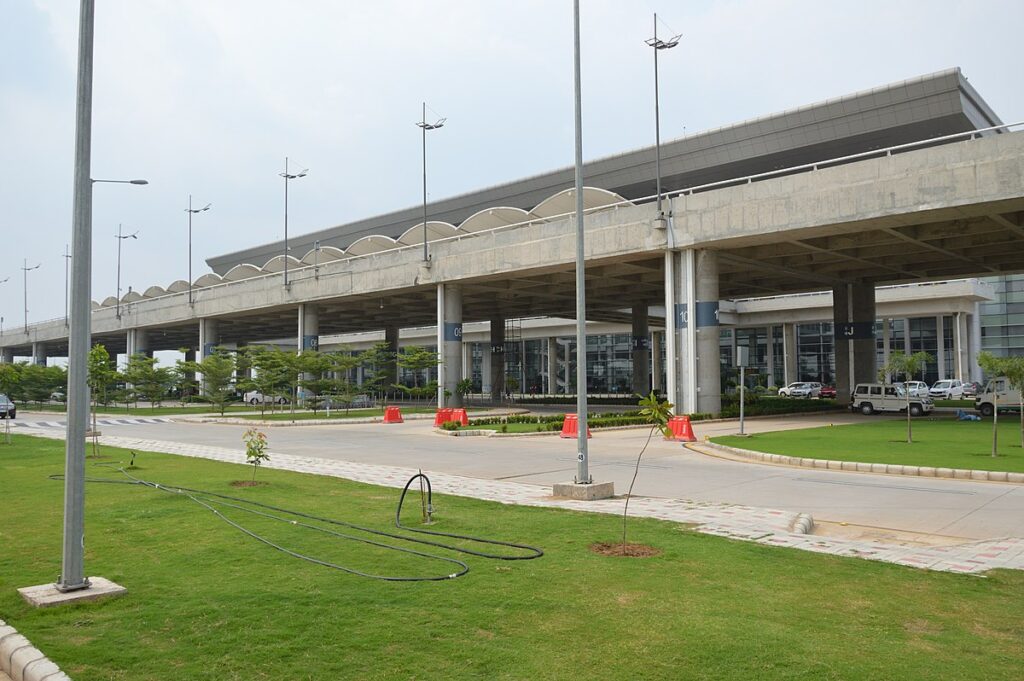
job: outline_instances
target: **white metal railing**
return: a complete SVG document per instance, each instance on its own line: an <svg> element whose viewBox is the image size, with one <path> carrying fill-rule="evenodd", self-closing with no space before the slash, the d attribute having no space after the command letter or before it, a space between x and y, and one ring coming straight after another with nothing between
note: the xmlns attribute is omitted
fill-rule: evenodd
<svg viewBox="0 0 1024 681"><path fill-rule="evenodd" d="M702 184L662 193L663 198L672 198L720 188L730 187L802 172L812 172L823 168L859 160L891 155L931 145L960 139L971 140L979 138L984 134L1024 127L1024 121L946 135L779 169ZM537 224L554 222L574 216L575 210L544 218L536 218L483 230L445 237L429 242L434 244L494 233L499 231ZM288 270L293 277L300 272L305 273L352 260L377 257L383 254L422 248L422 244L413 244L362 255L355 255L315 265L305 264ZM650 203L657 199L657 194L584 209L584 214ZM260 279L283 276L283 272L269 272L260 275L239 280L222 282L192 289L194 297L204 291ZM144 300L168 299L178 296L187 296L187 292L169 293ZM322 275L317 271L316 278L337 276L345 272L330 272ZM59 317L32 324L37 326L63 320ZM100 306L91 311L108 310L115 306ZM792 294L797 295L815 295L811 294ZM134 301L130 304L144 301Z"/></svg>

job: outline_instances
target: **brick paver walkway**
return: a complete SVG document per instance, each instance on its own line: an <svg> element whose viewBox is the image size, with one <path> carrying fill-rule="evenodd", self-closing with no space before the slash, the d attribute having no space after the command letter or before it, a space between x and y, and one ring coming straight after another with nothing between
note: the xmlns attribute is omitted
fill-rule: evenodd
<svg viewBox="0 0 1024 681"><path fill-rule="evenodd" d="M630 502L630 515L691 524L699 532L734 539L841 556L874 560L933 570L964 573L980 573L993 568L1024 569L1024 538L1012 537L970 542L953 546L921 547L901 546L873 541L815 536L807 533L814 521L805 514L773 509L730 504L635 496ZM469 497L502 503L568 509L586 512L621 514L624 502L622 498L585 502L550 497L549 487L514 482L489 480L426 471L436 493ZM272 453L266 467L342 478L365 483L401 488L417 469ZM100 436L101 445L189 456L239 464L246 464L244 450L125 437ZM53 429L25 429L20 432L62 440L64 433Z"/></svg>

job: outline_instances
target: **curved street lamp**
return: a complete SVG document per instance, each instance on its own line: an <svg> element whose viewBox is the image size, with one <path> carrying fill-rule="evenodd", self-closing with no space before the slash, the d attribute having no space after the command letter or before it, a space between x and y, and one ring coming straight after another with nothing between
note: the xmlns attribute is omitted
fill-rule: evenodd
<svg viewBox="0 0 1024 681"><path fill-rule="evenodd" d="M24 330L27 335L29 331L28 326L28 315L27 292L27 273L33 270L40 269L41 263L31 267L27 267L27 258L23 262L23 284L24 306Z"/></svg>
<svg viewBox="0 0 1024 681"><path fill-rule="evenodd" d="M662 203L661 175L660 130L658 53L663 50L671 49L677 46L682 36L678 34L666 40L659 39L657 35L658 15L654 13L654 36L645 41L647 45L653 48L654 54L655 107L656 157L656 178L657 212L658 221L663 220Z"/></svg>
<svg viewBox="0 0 1024 681"><path fill-rule="evenodd" d="M193 306L194 302L193 298L192 269L192 218L193 214L197 214L209 210L213 205L209 203L202 208L192 209L192 195L189 193L189 205L186 211L188 214L188 282L189 286L188 293L188 305Z"/></svg>
<svg viewBox="0 0 1024 681"><path fill-rule="evenodd" d="M288 256L289 252L288 237L288 181L304 177L308 174L308 169L304 169L297 173L289 173L289 160L287 156L285 159L285 168L284 172L279 174L284 180L284 287L289 289L288 272Z"/></svg>
<svg viewBox="0 0 1024 681"><path fill-rule="evenodd" d="M422 111L422 119L416 125L422 129L423 194L423 258L425 263L429 265L429 257L427 239L428 234L427 227L427 172L426 157L426 133L430 130L435 130L443 127L447 119L445 118L439 118L433 123L428 123L426 119L426 114L427 106L424 101Z"/></svg>
<svg viewBox="0 0 1024 681"><path fill-rule="evenodd" d="M120 305L121 299L121 285L120 281L121 263L122 242L127 239L137 239L139 234L138 230L132 234L122 235L122 225L118 224L118 233L114 236L117 240L118 249L117 254L117 289L116 318L121 319Z"/></svg>

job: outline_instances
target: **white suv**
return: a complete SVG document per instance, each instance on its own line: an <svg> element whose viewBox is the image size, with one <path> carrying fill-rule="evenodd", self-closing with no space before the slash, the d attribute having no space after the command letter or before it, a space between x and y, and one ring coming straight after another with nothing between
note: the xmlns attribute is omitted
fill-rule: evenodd
<svg viewBox="0 0 1024 681"><path fill-rule="evenodd" d="M274 403L282 405L287 404L288 400L283 396L277 396L265 395L257 391L244 392L243 401L248 403L254 406L260 404L266 403L267 404Z"/></svg>
<svg viewBox="0 0 1024 681"><path fill-rule="evenodd" d="M878 383L863 383L856 386L852 396L851 411L859 411L865 415L870 415L876 412L901 412L906 413L908 406L907 394L902 386L890 385L885 385ZM920 416L931 412L933 408L933 402L928 398L915 397L911 396L909 400L909 408L911 416Z"/></svg>
<svg viewBox="0 0 1024 681"><path fill-rule="evenodd" d="M941 380L932 385L929 391L929 396L933 399L963 399L963 383L959 380L953 379L951 380Z"/></svg>

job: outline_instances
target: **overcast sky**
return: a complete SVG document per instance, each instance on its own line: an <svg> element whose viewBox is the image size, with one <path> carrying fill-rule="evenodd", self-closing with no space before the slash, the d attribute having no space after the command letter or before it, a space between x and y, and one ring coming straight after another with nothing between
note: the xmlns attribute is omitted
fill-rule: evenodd
<svg viewBox="0 0 1024 681"><path fill-rule="evenodd" d="M94 205L94 300L115 293L117 224L140 236L125 242L121 287L164 286L188 273L186 201L214 207L194 220L194 277L207 270L204 258L282 237L282 172L285 155L310 173L290 187L290 232L298 234L416 204L421 198L420 102L425 101L449 122L428 140L430 197L440 198L568 165L573 160L572 9L571 0L301 0L97 0L96 20L92 175L98 178L146 178L150 186L96 185ZM671 2L582 0L584 154L587 160L653 143L652 53L646 45L654 10L684 39L661 59L663 138L668 139L958 65L1006 123L1024 119L1024 89L1018 49L1024 2L753 0ZM64 315L64 246L70 241L78 0L0 0L0 281L0 311L5 328L23 321L22 259L42 267L27 274L30 322Z"/></svg>

